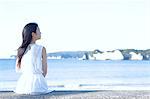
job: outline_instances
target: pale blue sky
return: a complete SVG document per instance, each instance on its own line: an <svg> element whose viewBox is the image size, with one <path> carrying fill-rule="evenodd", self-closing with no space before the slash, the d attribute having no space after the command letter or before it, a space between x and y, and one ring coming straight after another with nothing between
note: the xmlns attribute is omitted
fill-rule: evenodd
<svg viewBox="0 0 150 99"><path fill-rule="evenodd" d="M38 23L42 33L42 39L38 43L42 44L47 48L47 52L64 51L92 50L97 49L103 50L107 50L125 48L146 49L150 49L150 1L148 0L0 0L0 25L1 29L0 44L1 45L0 52L1 57L15 53L15 51L21 43L21 33L24 26L26 24L29 22L36 22Z"/></svg>

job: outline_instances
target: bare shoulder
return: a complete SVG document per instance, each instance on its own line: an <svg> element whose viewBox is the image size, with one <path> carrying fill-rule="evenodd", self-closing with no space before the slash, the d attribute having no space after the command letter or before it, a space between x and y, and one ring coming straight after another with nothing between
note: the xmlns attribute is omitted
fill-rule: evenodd
<svg viewBox="0 0 150 99"><path fill-rule="evenodd" d="M43 45L42 52L46 52L46 49Z"/></svg>

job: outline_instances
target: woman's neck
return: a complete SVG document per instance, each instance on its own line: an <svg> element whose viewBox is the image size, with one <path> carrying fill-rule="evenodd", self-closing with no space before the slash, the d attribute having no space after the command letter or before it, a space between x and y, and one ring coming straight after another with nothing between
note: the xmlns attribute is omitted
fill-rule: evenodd
<svg viewBox="0 0 150 99"><path fill-rule="evenodd" d="M30 45L31 44L35 44L35 41L31 41Z"/></svg>

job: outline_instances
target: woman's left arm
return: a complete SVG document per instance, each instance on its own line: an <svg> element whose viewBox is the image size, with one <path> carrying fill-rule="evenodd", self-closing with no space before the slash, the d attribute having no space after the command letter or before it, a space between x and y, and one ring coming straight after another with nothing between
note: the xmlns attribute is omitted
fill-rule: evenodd
<svg viewBox="0 0 150 99"><path fill-rule="evenodd" d="M42 64L43 76L45 77L47 73L47 66L48 68L47 63L47 56L46 49L47 48L43 47L42 52Z"/></svg>

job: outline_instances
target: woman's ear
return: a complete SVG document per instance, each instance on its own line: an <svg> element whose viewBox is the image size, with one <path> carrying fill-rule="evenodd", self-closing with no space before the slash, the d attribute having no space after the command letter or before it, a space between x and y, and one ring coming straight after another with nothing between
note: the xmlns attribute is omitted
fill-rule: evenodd
<svg viewBox="0 0 150 99"><path fill-rule="evenodd" d="M34 37L35 33L33 31L32 33L32 37Z"/></svg>

